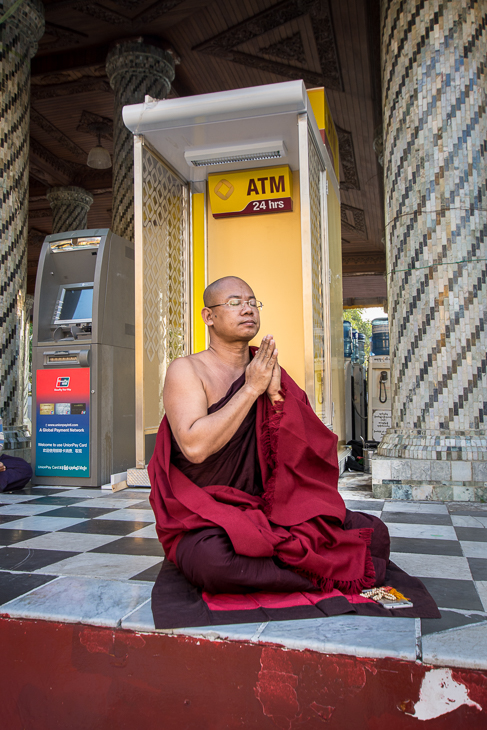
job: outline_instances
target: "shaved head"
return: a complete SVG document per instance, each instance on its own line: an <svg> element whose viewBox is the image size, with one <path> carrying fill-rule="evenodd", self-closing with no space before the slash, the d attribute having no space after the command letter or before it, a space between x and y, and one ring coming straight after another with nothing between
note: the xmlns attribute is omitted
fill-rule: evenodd
<svg viewBox="0 0 487 730"><path fill-rule="evenodd" d="M205 290L203 296L205 308L220 303L219 299L222 295L222 292L233 282L240 282L248 286L246 282L239 277L231 276L227 276L216 280L210 284L208 286Z"/></svg>

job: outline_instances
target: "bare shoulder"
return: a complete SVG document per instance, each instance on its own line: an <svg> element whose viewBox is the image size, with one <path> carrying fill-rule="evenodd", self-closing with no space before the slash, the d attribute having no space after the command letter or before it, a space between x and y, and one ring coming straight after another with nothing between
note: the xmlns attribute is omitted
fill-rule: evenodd
<svg viewBox="0 0 487 730"><path fill-rule="evenodd" d="M166 383L169 378L169 382L176 381L182 377L186 378L188 377L201 379L202 370L204 370L204 353L197 353L182 357L177 358L170 363L166 373Z"/></svg>
<svg viewBox="0 0 487 730"><path fill-rule="evenodd" d="M163 394L164 408L173 432L177 439L181 430L191 425L198 418L207 414L207 399L204 384L194 361L194 355L175 359L169 366L166 375Z"/></svg>
<svg viewBox="0 0 487 730"><path fill-rule="evenodd" d="M164 400L170 398L179 397L185 393L190 393L194 396L200 393L206 397L206 368L204 362L204 353L198 353L175 359L176 360L172 361L167 370L164 385Z"/></svg>
<svg viewBox="0 0 487 730"><path fill-rule="evenodd" d="M200 379L197 372L197 367L193 360L194 356L191 355L182 357L176 359L171 362L167 370L165 379L164 390L171 389L181 382L191 381L193 384Z"/></svg>

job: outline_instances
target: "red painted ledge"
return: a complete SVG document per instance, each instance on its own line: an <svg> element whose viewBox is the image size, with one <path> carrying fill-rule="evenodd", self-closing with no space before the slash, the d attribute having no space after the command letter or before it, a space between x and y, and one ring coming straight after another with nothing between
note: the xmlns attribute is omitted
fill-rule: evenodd
<svg viewBox="0 0 487 730"><path fill-rule="evenodd" d="M278 646L229 641L212 641L162 634L146 634L74 624L0 618L0 644L2 648L2 698L0 704L0 730L186 730L232 730L236 728L321 730L325 727L338 730L411 730L419 727L423 730L486 730L487 672L435 668L395 659L370 659L288 650ZM444 699L435 703L430 682L442 671L450 676ZM413 715L416 710L432 717L423 721ZM418 706L422 687L424 693L431 688Z"/></svg>

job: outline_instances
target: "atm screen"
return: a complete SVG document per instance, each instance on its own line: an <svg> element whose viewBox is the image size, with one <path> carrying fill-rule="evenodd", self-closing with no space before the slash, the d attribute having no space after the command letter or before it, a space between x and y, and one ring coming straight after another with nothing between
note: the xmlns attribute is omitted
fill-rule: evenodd
<svg viewBox="0 0 487 730"><path fill-rule="evenodd" d="M74 286L64 288L61 297L60 306L58 310L58 314L55 320L55 324L75 322L91 322L92 318L93 286Z"/></svg>

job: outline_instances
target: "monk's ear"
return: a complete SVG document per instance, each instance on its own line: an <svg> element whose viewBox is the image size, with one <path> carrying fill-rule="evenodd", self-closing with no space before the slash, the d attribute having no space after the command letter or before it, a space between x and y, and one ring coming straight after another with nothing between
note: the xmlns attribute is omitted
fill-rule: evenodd
<svg viewBox="0 0 487 730"><path fill-rule="evenodd" d="M206 326L212 326L213 324L213 316L212 309L208 308L209 307L204 307L201 312L201 315L204 322Z"/></svg>

